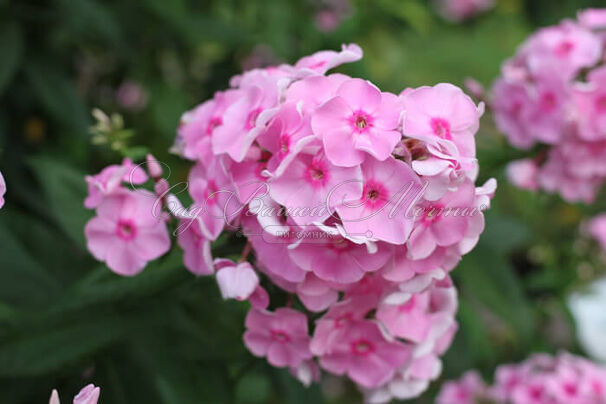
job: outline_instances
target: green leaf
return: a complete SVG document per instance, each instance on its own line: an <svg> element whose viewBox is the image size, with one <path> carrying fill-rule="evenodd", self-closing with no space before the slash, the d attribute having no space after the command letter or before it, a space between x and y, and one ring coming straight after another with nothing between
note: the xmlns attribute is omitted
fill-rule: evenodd
<svg viewBox="0 0 606 404"><path fill-rule="evenodd" d="M81 281L74 286L57 305L56 310L64 310L83 307L94 304L117 302L128 298L133 300L156 293L171 286L193 278L184 268L181 259L181 255L174 253L164 258L154 261L140 274L134 277L125 277L114 274L103 265L92 271Z"/></svg>
<svg viewBox="0 0 606 404"><path fill-rule="evenodd" d="M33 306L47 302L57 291L59 286L54 278L41 267L19 241L10 233L7 218L0 216L0 269L0 298L6 302L18 305Z"/></svg>
<svg viewBox="0 0 606 404"><path fill-rule="evenodd" d="M265 403L267 402L271 391L271 387L266 375L259 373L249 373L240 379L236 388L236 400L238 404L246 404Z"/></svg>
<svg viewBox="0 0 606 404"><path fill-rule="evenodd" d="M481 241L474 251L464 258L453 274L460 281L462 293L471 301L479 302L509 325L511 332L519 338L521 342L527 341L532 337L535 323L532 309L524 293L522 285L506 257Z"/></svg>
<svg viewBox="0 0 606 404"><path fill-rule="evenodd" d="M188 103L183 93L174 88L164 84L160 84L151 89L151 105L152 117L162 134L172 141L175 136L176 129L178 126L180 117L188 107Z"/></svg>
<svg viewBox="0 0 606 404"><path fill-rule="evenodd" d="M25 69L27 77L38 99L50 115L64 125L83 137L88 137L89 116L88 109L85 102L77 92L74 84L66 73L44 61L34 59L27 62Z"/></svg>
<svg viewBox="0 0 606 404"><path fill-rule="evenodd" d="M49 208L54 220L72 240L76 242L81 248L85 249L84 227L87 221L91 217L91 213L85 209L83 203L87 193L84 174L61 162L47 157L38 157L29 161L45 193L49 203Z"/></svg>
<svg viewBox="0 0 606 404"><path fill-rule="evenodd" d="M109 41L115 46L119 46L121 34L120 27L106 7L98 2L93 0L80 0L76 1L66 0L59 0L58 5L60 9L59 15L63 17L63 24L73 35L79 38L86 37L90 37L94 39L102 38Z"/></svg>
<svg viewBox="0 0 606 404"><path fill-rule="evenodd" d="M0 53L2 61L0 64L0 95L1 95L18 69L21 59L23 51L23 42L21 33L18 25L14 22L4 23L0 24Z"/></svg>
<svg viewBox="0 0 606 404"><path fill-rule="evenodd" d="M24 377L38 375L53 371L74 362L90 356L96 351L118 339L130 328L131 321L116 315L106 318L95 318L91 316L72 324L49 324L47 329L37 329L22 331L0 341L0 376Z"/></svg>

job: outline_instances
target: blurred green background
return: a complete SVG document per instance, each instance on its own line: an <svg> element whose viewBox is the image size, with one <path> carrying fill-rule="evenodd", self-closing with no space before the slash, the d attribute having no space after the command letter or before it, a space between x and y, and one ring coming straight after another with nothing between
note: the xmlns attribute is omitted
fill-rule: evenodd
<svg viewBox="0 0 606 404"><path fill-rule="evenodd" d="M87 254L82 228L91 215L81 205L86 192L84 177L120 160L120 156L90 144L91 108L123 114L127 126L136 130L134 144L144 145L173 168L173 178L186 176L189 164L169 154L180 114L228 85L229 77L244 68L283 61L290 62L320 49L338 49L341 43L358 42L366 52L363 60L339 70L371 80L385 90L398 92L406 87L451 82L460 86L468 75L487 85L499 74L499 66L534 29L575 15L577 9L601 4L588 0L497 0L497 8L461 25L444 22L425 0L292 0L229 0L198 2L182 0L0 0L0 168L8 184L7 204L0 214L0 399L3 404L45 403L56 386L66 402L88 381L102 386L101 404L198 403L359 403L362 399L352 386L330 376L320 385L305 389L285 371L274 369L247 353L241 340L247 303L222 302L213 278L195 278L183 268L178 250L149 266L140 276L130 279L118 277ZM565 306L566 293L600 274L605 265L594 244L578 237L577 225L586 216L606 209L605 202L589 207L567 205L556 197L515 190L502 179L505 162L524 154L511 148L496 131L489 117L484 118L478 141L482 180L495 176L501 181L481 242L453 273L461 295L459 318L461 329L445 359L444 378L454 378L470 367L480 368L489 376L497 363L520 360L536 350L553 352L561 348L580 352L574 337L574 327ZM334 3L340 7L338 27L325 33L318 25L318 14ZM416 403L431 403L437 384ZM217 254L229 254L230 243L217 246Z"/></svg>

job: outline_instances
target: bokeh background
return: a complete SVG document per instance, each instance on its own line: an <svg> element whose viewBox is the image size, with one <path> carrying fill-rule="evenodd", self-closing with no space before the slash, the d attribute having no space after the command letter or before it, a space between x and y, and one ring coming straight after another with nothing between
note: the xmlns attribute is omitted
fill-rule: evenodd
<svg viewBox="0 0 606 404"><path fill-rule="evenodd" d="M120 278L87 254L82 228L91 214L81 205L86 192L84 177L122 159L107 148L91 145L92 107L123 115L125 126L134 130L132 154L136 157L149 150L172 167L172 178L184 178L190 165L169 153L181 113L227 86L229 78L243 69L294 60L320 49L338 49L341 43L358 42L366 52L363 60L339 70L371 80L385 90L398 92L407 87L449 82L461 85L466 77L474 77L487 87L498 74L500 65L532 30L575 15L577 9L605 3L586 0L498 0L495 9L462 24L445 22L426 0L222 0L198 2L183 0L0 0L0 168L8 184L7 204L0 214L0 401L4 404L46 403L52 388L59 388L65 401L90 381L102 387L102 404L359 403L362 399L352 386L333 377L306 390L284 370L277 370L246 352L241 340L247 303L222 302L213 278L196 278L183 268L178 250L152 264L138 278ZM504 163L523 154L509 147L487 115L477 136L482 180L495 176L501 183L480 244L453 273L461 295L459 315L460 330L446 358L443 378L454 378L473 366L489 375L498 363L522 360L531 352L566 350L583 353L576 340L574 324L565 304L567 294L604 272L606 261L595 244L579 235L578 223L586 217L606 209L606 198L591 207L569 205L556 197L515 190L504 179ZM432 403L437 384L415 403ZM235 249L226 241L216 247L217 253L228 254Z"/></svg>

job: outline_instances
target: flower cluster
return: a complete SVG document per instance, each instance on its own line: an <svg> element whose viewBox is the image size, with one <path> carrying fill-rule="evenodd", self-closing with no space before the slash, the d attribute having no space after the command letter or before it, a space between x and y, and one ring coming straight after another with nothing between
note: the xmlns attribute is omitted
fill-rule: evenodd
<svg viewBox="0 0 606 404"><path fill-rule="evenodd" d="M506 404L568 404L575 403L602 404L606 403L606 368L597 365L583 358L566 353L561 353L555 357L543 354L534 355L521 364L503 365L497 368L493 386L487 386L476 371L469 371L460 380L448 382L444 384L437 399L437 404L478 404L483 403Z"/></svg>
<svg viewBox="0 0 606 404"><path fill-rule="evenodd" d="M460 22L466 20L490 9L495 6L495 0L435 0L434 2L437 10L444 19L454 22Z"/></svg>
<svg viewBox="0 0 606 404"><path fill-rule="evenodd" d="M183 115L174 150L196 163L189 174L187 191L194 203L186 209L164 179L159 165L150 157L146 168L155 182L156 199L147 191L126 189L123 183L142 184L148 179L144 170L127 160L87 179L91 190L85 204L98 212L85 228L90 251L117 273L132 275L141 270L146 262L164 254L169 248L166 220L175 220L178 245L183 249L185 268L198 275L215 275L223 298L250 301L252 307L246 318L244 342L253 355L266 358L273 366L287 368L306 385L319 377L320 369L338 375L346 375L360 386L370 403L417 396L441 373L440 359L456 332L457 293L448 274L475 245L484 228L483 210L488 207L497 183L492 179L480 188L475 186L478 169L474 140L482 110L457 87L447 84L405 90L398 95L382 91L368 81L326 72L342 63L358 60L363 54L357 45L347 45L340 52L321 51L295 63L248 71L231 79L231 87ZM211 256L210 244L227 230L246 237L247 243L239 262ZM281 308L265 290L270 283L287 295Z"/></svg>
<svg viewBox="0 0 606 404"><path fill-rule="evenodd" d="M97 404L100 394L100 388L93 385L94 384L89 384L82 389L73 399L73 404ZM60 404L59 396L57 391L53 390L48 404Z"/></svg>
<svg viewBox="0 0 606 404"><path fill-rule="evenodd" d="M502 76L493 84L491 105L498 128L507 135L509 142L517 148L528 149L539 143L535 157L512 162L508 168L508 176L515 185L521 188L559 193L566 201L583 201L589 203L593 201L599 188L606 180L606 68L603 64L606 38L602 29L606 28L606 9L594 9L580 12L577 21L566 20L557 25L544 28L532 35L519 49L516 55L502 66Z"/></svg>

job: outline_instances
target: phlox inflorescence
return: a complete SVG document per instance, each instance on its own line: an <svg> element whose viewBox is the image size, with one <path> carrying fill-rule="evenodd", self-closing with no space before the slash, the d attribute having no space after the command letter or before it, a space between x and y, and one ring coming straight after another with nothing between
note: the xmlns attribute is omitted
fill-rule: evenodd
<svg viewBox="0 0 606 404"><path fill-rule="evenodd" d="M606 368L596 364L586 359L563 352L555 356L544 354L535 354L521 363L501 365L496 370L493 385L487 385L476 371L468 371L458 380L444 383L435 404L480 404L484 403L505 404L569 404L573 403L602 404L606 403Z"/></svg>
<svg viewBox="0 0 606 404"><path fill-rule="evenodd" d="M541 29L529 37L519 48L516 55L503 64L501 75L492 88L491 106L496 124L514 147L527 150L536 150L533 156L510 163L507 173L513 184L524 189L545 191L559 194L567 201L592 203L606 179L606 68L604 64L604 48L606 44L606 9L591 9L579 12L577 20L564 20L560 24Z"/></svg>
<svg viewBox="0 0 606 404"><path fill-rule="evenodd" d="M150 261L170 250L167 223L174 223L178 246L184 251L184 266L195 275L215 275L223 298L249 301L251 305L245 325L244 343L253 355L266 358L271 365L286 368L306 385L319 379L322 371L349 377L359 386L368 402L377 403L420 395L441 372L441 356L448 348L456 332L457 292L448 274L466 253L473 249L484 229L484 214L497 187L494 179L477 188L478 165L475 138L484 105L478 106L458 88L450 84L407 89L399 94L384 92L366 80L327 72L340 64L360 60L363 51L356 45L344 45L341 51L322 51L300 59L298 63L251 70L231 79L229 88L182 115L173 151L194 162L186 186L193 205L184 207L177 192L161 176L161 167L149 156L146 169L154 182L155 199L150 192L124 184L141 185L149 178L144 169L127 160L87 179L91 190L86 204L98 213L86 227L89 250L115 272L134 276ZM247 243L240 261L212 257L211 243L227 231L247 237ZM280 308L266 290L270 283L289 296L285 306Z"/></svg>

